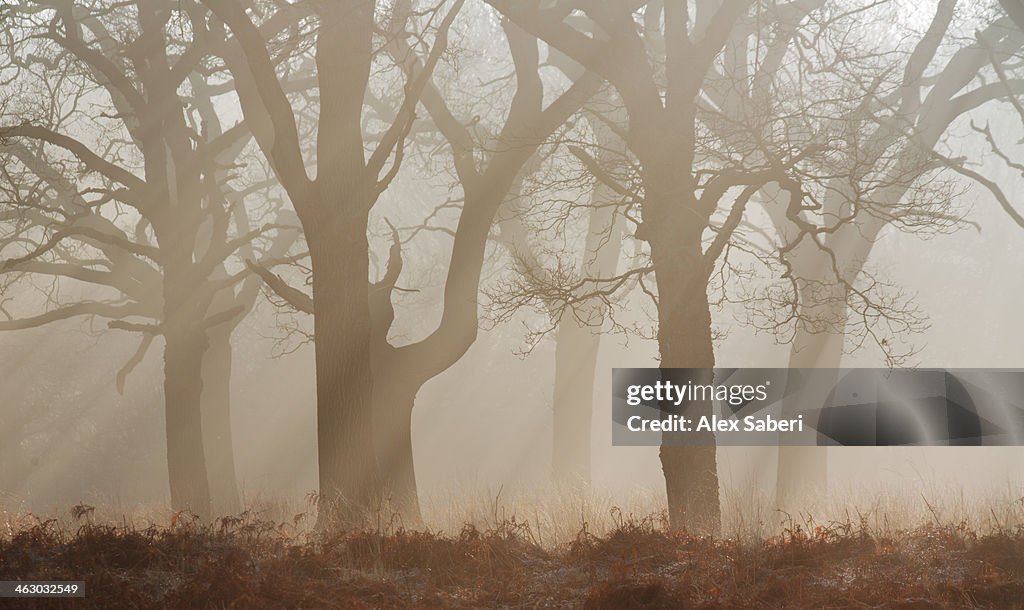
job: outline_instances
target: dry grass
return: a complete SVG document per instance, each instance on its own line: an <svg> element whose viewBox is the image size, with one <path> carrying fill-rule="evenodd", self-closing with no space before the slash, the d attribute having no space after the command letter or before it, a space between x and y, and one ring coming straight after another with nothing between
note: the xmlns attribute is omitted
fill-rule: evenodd
<svg viewBox="0 0 1024 610"><path fill-rule="evenodd" d="M128 523L98 523L90 506L76 506L69 519L41 521L28 515L9 522L0 538L0 580L86 580L88 596L85 600L17 600L17 607L145 608L156 607L279 608L389 608L569 607L602 608L755 607L1018 607L1024 603L1024 526L1001 526L979 533L965 522L938 524L933 520L910 529L876 529L869 515L827 523L787 519L779 534L764 539L738 538L715 540L667 532L659 515L636 520L613 509L606 514L609 524L597 532L585 520L569 542L543 542L533 525L502 513L496 504L490 527L468 525L451 534L407 530L390 525L322 538L308 533L301 516L284 523L260 519L248 513L205 526L180 516L165 525L140 528Z"/></svg>

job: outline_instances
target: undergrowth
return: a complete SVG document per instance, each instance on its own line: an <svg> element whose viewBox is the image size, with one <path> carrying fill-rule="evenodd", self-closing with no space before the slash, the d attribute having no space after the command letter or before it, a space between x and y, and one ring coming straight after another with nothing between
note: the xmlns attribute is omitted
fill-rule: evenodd
<svg viewBox="0 0 1024 610"><path fill-rule="evenodd" d="M85 580L86 599L0 600L9 607L144 608L389 608L572 607L595 608L799 608L880 606L910 608L953 607L1019 607L1024 605L1024 528L978 534L964 523L941 525L931 523L901 532L876 533L862 520L818 524L809 519L789 523L781 535L762 540L714 539L665 530L661 517L639 519L613 515L614 527L606 533L592 534L585 522L573 541L555 546L541 545L528 524L511 518L484 529L468 526L455 535L403 529L354 531L329 535L311 535L295 525L264 521L248 513L206 525L177 515L169 525L146 527L94 523L88 507L75 507L73 525L52 520L23 521L0 537L0 580Z"/></svg>

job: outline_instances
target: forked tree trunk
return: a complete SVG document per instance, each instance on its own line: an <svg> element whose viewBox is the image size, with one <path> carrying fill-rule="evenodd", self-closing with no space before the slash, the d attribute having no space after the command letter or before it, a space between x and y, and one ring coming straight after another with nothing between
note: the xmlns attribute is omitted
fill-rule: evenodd
<svg viewBox="0 0 1024 610"><path fill-rule="evenodd" d="M469 190L460 218L445 287L445 303L439 328L421 343L401 348L381 347L375 360L384 377L380 384L374 384L375 426L382 428L375 433L384 493L391 498L405 523L418 524L421 518L417 494L411 426L412 411L417 393L425 383L457 362L466 352L475 340L478 329L478 309L477 294L489 232L496 212L510 188L516 173L512 168L519 168L525 160L514 159L504 171L490 174L483 192ZM376 340L386 344L386 337L378 336Z"/></svg>
<svg viewBox="0 0 1024 610"><path fill-rule="evenodd" d="M212 509L217 516L234 515L242 510L237 481L231 421L230 385L232 368L231 324L222 324L208 332L209 346L203 357L202 368L203 389L201 400L202 410L203 440L206 453Z"/></svg>
<svg viewBox="0 0 1024 610"><path fill-rule="evenodd" d="M166 431L168 468L172 509L176 511L188 511L207 521L212 515L203 439L201 404L202 383L202 359L208 343L205 334L190 322L180 320L181 316L165 325L164 378Z"/></svg>
<svg viewBox="0 0 1024 610"><path fill-rule="evenodd" d="M373 440L371 346L371 324L368 297L369 265L366 214L359 218L341 217L340 213L333 222L311 223L305 227L313 271L314 320L317 400L317 432L319 475L319 529L355 526L364 522L382 497Z"/></svg>

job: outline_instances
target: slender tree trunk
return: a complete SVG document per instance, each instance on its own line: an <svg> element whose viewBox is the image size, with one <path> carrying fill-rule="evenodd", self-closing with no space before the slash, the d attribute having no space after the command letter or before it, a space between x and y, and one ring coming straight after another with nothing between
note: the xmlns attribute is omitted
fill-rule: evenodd
<svg viewBox="0 0 1024 610"><path fill-rule="evenodd" d="M555 481L564 486L590 485L591 479L591 442L594 401L593 394L602 323L607 312L604 303L585 303L576 311L565 311L559 320L556 338L552 468ZM601 278L615 276L621 249L623 223L613 203L622 197L605 184L599 181L591 193L591 203L597 206L590 211L581 272L584 278ZM592 125L599 137L600 150L597 162L605 164L619 162L625 155L623 141L600 121L593 121Z"/></svg>
<svg viewBox="0 0 1024 610"><path fill-rule="evenodd" d="M179 319L165 324L165 379L164 384L168 466L172 509L176 511L190 511L205 520L212 514L203 440L201 404L202 382L202 359L208 343L205 334L188 321L179 320L183 316L174 316Z"/></svg>
<svg viewBox="0 0 1024 610"><path fill-rule="evenodd" d="M827 294L821 294L822 290L804 290L799 302L811 304L805 313L819 317L823 324L815 324L809 320L798 324L791 348L789 363L790 369L838 369L841 365L845 335L842 331L847 315L845 290L834 282L827 287ZM779 446L776 486L776 505L782 510L792 512L805 497L823 494L827 487L828 447ZM781 418L795 417L803 409L824 403L830 390L834 387L838 378L823 371L815 376L815 386L807 387L801 395L800 404L784 401Z"/></svg>
<svg viewBox="0 0 1024 610"><path fill-rule="evenodd" d="M416 395L422 384L415 378L402 374L401 370L387 372L389 379L376 382L374 388L374 420L380 470L383 482L384 492L392 507L406 527L415 527L422 524L414 462L412 435L412 416Z"/></svg>
<svg viewBox="0 0 1024 610"><path fill-rule="evenodd" d="M384 379L374 386L374 399L377 452L384 493L389 497L407 525L418 525L423 521L419 505L412 442L411 419L417 393L425 383L448 368L460 359L475 339L478 327L477 294L481 269L489 231L496 210L503 199L490 192L493 201L479 200L479 194L467 195L467 200L474 203L464 207L459 227L463 232L455 243L445 289L445 306L439 332L426 341L433 349L426 355L430 361L410 361L409 347L395 349L386 343L386 336L378 337L380 351L374 361ZM495 179L494 193L508 192L508 187L502 188ZM462 321L453 326L448 318ZM381 326L379 333L386 334L385 328ZM466 226L476 228L467 232ZM506 175L503 180L511 181Z"/></svg>
<svg viewBox="0 0 1024 610"><path fill-rule="evenodd" d="M366 213L357 218L338 216L321 224L312 223L306 227L313 271L314 318L317 401L317 428L320 498L318 528L354 526L363 523L381 497L377 463L374 451L372 414L371 325L368 297L369 266Z"/></svg>
<svg viewBox="0 0 1024 610"><path fill-rule="evenodd" d="M826 244L835 257L837 266L833 268L832 259L815 246L804 243L792 253L791 263L799 276L805 278L798 295L799 317L789 359L789 368L839 369L841 365L849 313L848 289L834 275L837 267L846 284L853 284L859 276L875 242L885 223L876 218L844 228L830 237ZM807 497L824 493L827 489L828 449L824 447L779 447L776 483L776 505L782 510L791 511ZM796 417L801 408L808 408L812 402L816 407L824 403L838 378L821 373L815 377L815 385L804 389L799 404L783 403L782 418ZM906 189L894 186L887 194L891 201L898 201ZM842 204L831 203L839 210Z"/></svg>
<svg viewBox="0 0 1024 610"><path fill-rule="evenodd" d="M795 277L800 278L796 295L799 319L791 346L788 364L789 369L818 368L838 368L841 363L844 337L839 329L846 317L846 299L836 280L826 255L807 239L802 237L786 215L788 196L776 183L770 183L761 190L768 203L767 207L782 241L788 244L800 240L798 245L785 256ZM776 467L776 507L789 513L799 506L800 496L805 492L822 492L827 486L827 449L823 447L795 447L779 446ZM802 393L800 401L784 401L780 415L783 419L795 417L813 401L826 399L820 390ZM832 194L825 206L842 207L842 198ZM816 376L815 380L827 385L827 377Z"/></svg>
<svg viewBox="0 0 1024 610"><path fill-rule="evenodd" d="M560 316L556 337L552 467L555 480L560 485L571 487L589 485L591 481L591 442L596 368L601 338L600 331L607 310L603 303L582 304L577 310L567 310ZM614 276L621 247L622 223L618 221L614 208L603 207L592 210L591 214L582 268L583 276L597 278ZM600 188L595 190L594 200L607 206L611 198L602 198L608 189Z"/></svg>
<svg viewBox="0 0 1024 610"><path fill-rule="evenodd" d="M0 498L4 494L11 492L19 485L27 468L21 445L22 440L25 435L26 419L19 408L19 402L11 401L3 406L2 416L3 424L0 428ZM23 398L25 393L19 393Z"/></svg>
<svg viewBox="0 0 1024 610"><path fill-rule="evenodd" d="M201 398L204 436L203 440L207 458L212 509L217 516L238 514L242 509L237 482L231 420L230 384L232 367L231 324L224 324L208 332L209 347L203 357L202 368L203 389Z"/></svg>
<svg viewBox="0 0 1024 610"><path fill-rule="evenodd" d="M591 442L594 380L597 358L600 342L599 329L593 329L581 324L571 311L563 314L559 322L556 339L552 467L556 483L570 488L589 485L591 477Z"/></svg>

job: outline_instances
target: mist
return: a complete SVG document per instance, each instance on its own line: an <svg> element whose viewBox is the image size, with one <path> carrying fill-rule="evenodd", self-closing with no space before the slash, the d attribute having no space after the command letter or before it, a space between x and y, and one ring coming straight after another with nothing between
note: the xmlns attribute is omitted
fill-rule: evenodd
<svg viewBox="0 0 1024 610"><path fill-rule="evenodd" d="M1017 447L717 447L713 433L694 446L616 446L611 435L614 368L1024 369L1024 202L1023 9L1015 2L813 0L789 2L600 2L487 0L90 2L7 1L0 8L0 510L10 530L27 515L68 517L71 507L88 507L101 520L173 527L184 513L204 525L235 514L300 524L304 532L353 531L383 519L416 530L452 533L513 518L532 524L555 545L622 526L622 514L655 519L665 531L727 539L777 536L806 518L823 523L857 514L911 529L922 522L968 520L978 528L1024 524L1024 450Z"/></svg>

